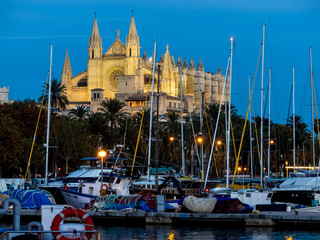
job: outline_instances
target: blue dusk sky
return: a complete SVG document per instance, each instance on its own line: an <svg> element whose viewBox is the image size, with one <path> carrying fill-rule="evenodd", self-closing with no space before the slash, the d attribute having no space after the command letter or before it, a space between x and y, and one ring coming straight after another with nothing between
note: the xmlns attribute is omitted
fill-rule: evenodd
<svg viewBox="0 0 320 240"><path fill-rule="evenodd" d="M53 76L60 80L66 49L68 49L73 75L87 70L88 42L92 28L95 11L104 50L105 52L116 38L119 28L121 41L125 44L133 8L141 49L141 57L145 48L149 58L152 54L155 40L158 45L157 61L168 45L170 53L174 55L176 62L179 56L189 62L192 57L197 65L201 57L205 70L215 73L220 65L225 74L230 48L230 37L234 37L235 43L233 63L232 102L241 114L245 116L248 104L248 74L253 80L262 39L263 24L266 24L264 89L267 89L269 67L272 68L271 107L271 117L274 122L285 124L288 112L292 79L292 66L296 71L296 114L301 115L307 124L311 124L310 70L309 49L312 45L313 70L317 94L319 89L320 55L320 0L217 0L187 1L115 0L6 0L1 1L0 16L1 25L0 30L0 87L10 86L9 99L22 100L26 98L38 99L49 72L50 44L53 44ZM260 60L253 96L253 110L255 115L260 115L261 63ZM267 110L264 117L268 116Z"/></svg>

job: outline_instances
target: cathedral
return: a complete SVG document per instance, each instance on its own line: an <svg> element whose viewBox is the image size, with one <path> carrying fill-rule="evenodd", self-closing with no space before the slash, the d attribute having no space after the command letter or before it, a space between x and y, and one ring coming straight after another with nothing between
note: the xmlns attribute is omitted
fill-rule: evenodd
<svg viewBox="0 0 320 240"><path fill-rule="evenodd" d="M133 115L143 109L144 105L150 106L150 99L152 87L153 61L152 57L148 59L145 50L143 56L140 58L140 50L139 37L135 23L134 17L132 16L128 34L126 38L126 44L122 43L119 36L119 29L117 32L117 37L108 49L104 52L96 18L94 20L92 31L89 40L87 70L73 76L69 57L67 50L66 54L61 79L62 84L66 85L66 93L70 103L69 108L74 108L78 105L83 105L95 113L98 109L101 101L112 98L115 98L126 103L126 107L125 111ZM220 66L217 73L205 72L201 58L196 69L195 60L191 59L189 65L186 58L183 63L182 59L178 57L177 62L174 61L174 56L170 54L168 45L167 44L165 54L161 53L160 62L156 62L154 88L156 93L159 83L159 114L161 115L170 110L175 111L180 111L180 93L182 87L183 103L183 112L188 113L195 111L199 111L200 104L199 99L205 103L217 102L221 100L224 81L224 77L221 73ZM228 81L226 88L228 93L229 87ZM180 76L182 80L182 84L180 84Z"/></svg>

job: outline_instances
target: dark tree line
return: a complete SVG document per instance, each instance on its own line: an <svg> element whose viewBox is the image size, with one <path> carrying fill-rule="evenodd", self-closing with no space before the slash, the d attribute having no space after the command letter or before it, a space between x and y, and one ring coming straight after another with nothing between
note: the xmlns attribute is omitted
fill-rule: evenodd
<svg viewBox="0 0 320 240"><path fill-rule="evenodd" d="M65 110L68 104L65 92L66 88L54 79L52 85L52 113L50 133L50 146L57 146L50 149L49 160L49 172L65 173L73 171L81 164L79 159L90 156L96 156L99 148L112 149L118 144L126 144L121 157L128 159L127 165L130 170L135 151L142 117L143 121L135 167L141 167L139 171L146 171L147 159L150 111L149 109L132 116L125 112L125 104L115 99L103 100L97 113L89 112L85 106L77 106L66 114L61 114L61 110ZM25 174L40 107L34 100L27 99L9 104L0 104L0 173L2 177L22 176ZM159 127L159 167L173 167L178 172L181 166L181 138L180 113L169 111L161 119ZM271 138L274 142L271 147L271 160L272 172L279 172L286 161L292 166L292 152L293 144L292 127L292 116L286 125L271 122ZM199 176L200 161L196 152L200 153L200 144L196 144L194 134L198 135L200 131L200 121L198 113L192 113L183 117L184 123L184 139L186 166L186 173ZM220 116L211 166L210 177L222 176L225 166L226 155L225 150L226 122L224 108L222 106ZM311 134L301 116L296 116L296 137L297 165L312 165L312 139ZM30 169L31 175L44 174L45 150L43 146L46 140L46 108L44 108L40 116L39 126L32 155ZM205 155L205 164L208 164L219 108L219 104L211 103L204 106L202 135ZM232 105L232 122L230 166L233 172L246 119L237 113L236 109ZM260 165L259 161L260 117L252 118L253 156L254 174L259 174ZM250 149L249 126L248 122L244 134L239 163L242 173L249 174L250 166ZM264 118L264 166L266 166L267 152L267 136L268 120ZM153 140L151 151L151 165L155 167L155 145ZM153 116L153 139L155 135L156 116L154 111ZM48 101L48 91L45 91L44 102ZM316 144L316 160L318 155L318 144ZM170 137L178 141L170 141ZM220 145L216 144L220 140Z"/></svg>

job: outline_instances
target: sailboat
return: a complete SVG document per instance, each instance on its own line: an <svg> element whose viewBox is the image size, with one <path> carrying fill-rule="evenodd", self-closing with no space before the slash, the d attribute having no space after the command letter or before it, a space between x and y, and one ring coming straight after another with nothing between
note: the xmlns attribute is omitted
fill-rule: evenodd
<svg viewBox="0 0 320 240"><path fill-rule="evenodd" d="M49 78L48 95L47 116L47 121L46 138L46 142L45 146L46 150L45 167L45 178L43 184L38 184L37 187L44 190L48 191L53 195L55 199L58 204L62 204L65 203L65 202L61 194L59 193L58 188L62 185L62 181L54 179L49 181L48 176L49 153L50 145L50 129L51 109L51 95L52 75L52 63L53 45L51 45L50 48L50 61Z"/></svg>
<svg viewBox="0 0 320 240"><path fill-rule="evenodd" d="M320 185L320 181L318 181L318 176L314 173L305 171L305 173L311 176L309 178L306 174L306 177L299 177L296 173L295 175L296 170L295 153L295 142L294 140L293 154L293 158L294 172L291 177L286 180L277 188L272 189L274 193L272 200L279 202L288 202L296 204L301 204L307 206L312 206L319 205L320 197L320 191L319 193ZM310 49L310 56L311 78L311 93L313 93L314 89L312 70L311 47ZM312 130L313 128L313 94L312 97ZM295 116L293 111L293 130L295 128ZM294 74L295 72L293 68L293 84L294 82ZM315 159L313 154L313 164L315 164ZM293 134L295 139L295 130L294 130ZM293 97L294 95L294 86L293 88ZM293 105L293 110L294 112L294 103ZM313 145L314 143L314 136L313 138Z"/></svg>

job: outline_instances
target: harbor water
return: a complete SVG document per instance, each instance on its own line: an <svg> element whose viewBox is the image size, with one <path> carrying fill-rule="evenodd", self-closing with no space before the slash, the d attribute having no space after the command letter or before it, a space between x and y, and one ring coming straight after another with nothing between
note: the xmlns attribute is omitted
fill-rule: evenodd
<svg viewBox="0 0 320 240"><path fill-rule="evenodd" d="M118 224L116 225L96 225L95 229L100 232L102 240L212 240L267 240L271 239L280 240L320 240L320 228L303 229L287 228L268 228L244 227L228 226L228 223L225 223L225 227L212 225L212 226L195 227L187 226L189 227L166 225L127 225L122 226ZM12 224L5 222L0 219L0 228L12 227ZM26 225L22 225L21 230L26 229Z"/></svg>
<svg viewBox="0 0 320 240"><path fill-rule="evenodd" d="M308 229L291 229L269 228L254 228L250 227L242 228L237 228L231 226L227 227L228 223L226 223L226 227L217 226L197 227L177 227L169 225L157 225L135 226L96 226L96 228L101 234L101 239L114 240L129 240L127 239L136 240L193 240L197 239L231 240L266 240L270 239L297 240L316 240L320 239L320 230Z"/></svg>

